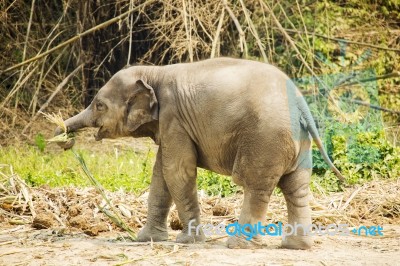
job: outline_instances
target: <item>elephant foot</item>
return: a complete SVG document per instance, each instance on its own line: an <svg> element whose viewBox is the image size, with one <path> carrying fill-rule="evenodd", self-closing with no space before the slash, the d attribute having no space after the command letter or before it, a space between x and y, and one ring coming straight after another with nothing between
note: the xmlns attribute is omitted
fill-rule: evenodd
<svg viewBox="0 0 400 266"><path fill-rule="evenodd" d="M312 247L313 243L313 241L311 237L309 236L288 236L283 239L282 242L282 248L289 249L299 249L304 250L309 249Z"/></svg>
<svg viewBox="0 0 400 266"><path fill-rule="evenodd" d="M151 227L145 224L144 228L142 228L138 234L137 239L138 242L147 242L151 241L155 242L164 241L168 240L168 234L167 229L162 227L156 226Z"/></svg>
<svg viewBox="0 0 400 266"><path fill-rule="evenodd" d="M227 247L231 249L257 249L262 247L263 243L261 237L257 236L249 240L245 239L248 237L244 236L233 236L229 237L226 243Z"/></svg>
<svg viewBox="0 0 400 266"><path fill-rule="evenodd" d="M203 233L196 235L193 231L190 236L189 234L185 232L182 232L177 235L176 242L179 243L189 244L190 243L202 243L205 241L205 237Z"/></svg>

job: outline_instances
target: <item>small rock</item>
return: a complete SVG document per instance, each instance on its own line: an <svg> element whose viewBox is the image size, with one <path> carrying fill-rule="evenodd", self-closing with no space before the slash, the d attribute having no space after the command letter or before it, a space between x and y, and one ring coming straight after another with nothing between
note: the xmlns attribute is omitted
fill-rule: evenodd
<svg viewBox="0 0 400 266"><path fill-rule="evenodd" d="M181 222L177 216L172 216L174 217L171 217L170 221L170 225L171 229L176 230L182 230L183 228L183 226Z"/></svg>
<svg viewBox="0 0 400 266"><path fill-rule="evenodd" d="M33 228L38 229L44 229L51 228L53 225L55 219L54 219L53 215L46 213L40 213L42 214L38 214L34 219L32 225Z"/></svg>
<svg viewBox="0 0 400 266"><path fill-rule="evenodd" d="M85 230L84 229L84 233L90 236L96 236L101 232L103 232L108 231L108 227L106 223L99 223L95 225Z"/></svg>
<svg viewBox="0 0 400 266"><path fill-rule="evenodd" d="M213 216L225 216L229 214L229 209L225 206L218 204L214 206L213 206L212 210L213 214Z"/></svg>
<svg viewBox="0 0 400 266"><path fill-rule="evenodd" d="M72 205L74 206L70 206L68 209L68 213L70 217L74 217L78 215L79 213L80 215L81 210L81 206L77 205Z"/></svg>
<svg viewBox="0 0 400 266"><path fill-rule="evenodd" d="M73 217L69 220L69 224L70 226L84 230L88 229L90 225L88 222L88 219L82 215L78 215L78 216Z"/></svg>
<svg viewBox="0 0 400 266"><path fill-rule="evenodd" d="M66 191L66 196L70 199L72 199L76 197L76 193L74 189L70 188L69 187Z"/></svg>

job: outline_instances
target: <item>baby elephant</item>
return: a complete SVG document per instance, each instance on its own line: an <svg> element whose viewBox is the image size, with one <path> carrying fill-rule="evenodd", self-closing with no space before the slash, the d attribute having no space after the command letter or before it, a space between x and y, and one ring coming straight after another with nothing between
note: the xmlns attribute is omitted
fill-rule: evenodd
<svg viewBox="0 0 400 266"><path fill-rule="evenodd" d="M204 242L204 233L196 234L195 229L200 222L200 212L196 184L197 167L208 169L217 173L232 176L234 182L244 188L244 200L238 223L242 225L264 223L271 194L277 185L281 188L287 203L289 224L306 226L311 225L311 211L309 205L309 187L312 164L309 133L316 143L324 159L339 178L344 179L328 157L319 137L316 126L305 101L300 92L286 75L275 67L264 63L237 59L219 58L192 63L163 66L135 66L119 71L101 88L90 105L79 114L65 121L69 133L85 127L97 127L96 140L129 136L136 137L151 137L159 147L153 172L149 194L147 223L138 236L139 241L162 241L168 239L167 216L173 201L176 205L183 228L176 241L182 243ZM307 249L312 246L312 240L301 227L297 226L295 234L283 238L283 248ZM243 236L234 235L226 241L229 248L245 248L260 244L260 239L256 237L249 241ZM62 133L59 127L55 134ZM72 143L63 148L71 148Z"/></svg>

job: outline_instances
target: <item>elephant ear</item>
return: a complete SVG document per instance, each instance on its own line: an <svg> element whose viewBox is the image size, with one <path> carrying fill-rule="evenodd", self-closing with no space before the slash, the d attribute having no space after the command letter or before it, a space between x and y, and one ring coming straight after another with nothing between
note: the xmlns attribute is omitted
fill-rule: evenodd
<svg viewBox="0 0 400 266"><path fill-rule="evenodd" d="M132 132L138 129L142 125L151 121L158 120L158 102L154 92L154 89L143 80L139 79L135 85L134 93L130 96L127 102L127 125L128 129Z"/></svg>

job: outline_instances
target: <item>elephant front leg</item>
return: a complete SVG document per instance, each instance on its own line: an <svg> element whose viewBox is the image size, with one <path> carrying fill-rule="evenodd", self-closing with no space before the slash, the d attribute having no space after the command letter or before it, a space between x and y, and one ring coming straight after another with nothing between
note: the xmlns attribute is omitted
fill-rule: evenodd
<svg viewBox="0 0 400 266"><path fill-rule="evenodd" d="M311 248L313 241L311 236L306 234L312 224L311 215L311 210L309 205L310 195L309 185L310 181L311 169L298 169L289 175L283 176L278 185L281 189L284 195L286 201L288 213L288 223L292 226L287 228L287 232L282 232L283 237L282 240L282 247L292 249L307 249Z"/></svg>
<svg viewBox="0 0 400 266"><path fill-rule="evenodd" d="M197 174L197 157L195 148L190 138L183 133L174 133L165 138L169 140L163 143L163 152L162 156L163 162L163 172L165 179L167 185L178 211L178 214L183 226L183 230L177 237L176 242L183 243L203 242L205 238L201 229L196 232L196 228L200 223L200 210L198 202L196 178Z"/></svg>
<svg viewBox="0 0 400 266"><path fill-rule="evenodd" d="M142 242L151 241L163 241L168 239L167 224L167 219L168 215L172 202L172 198L162 174L162 151L160 146L157 155L155 164L153 170L153 174L151 182L149 195L148 200L148 213L146 225L144 227L138 234L138 241Z"/></svg>

